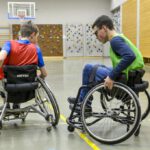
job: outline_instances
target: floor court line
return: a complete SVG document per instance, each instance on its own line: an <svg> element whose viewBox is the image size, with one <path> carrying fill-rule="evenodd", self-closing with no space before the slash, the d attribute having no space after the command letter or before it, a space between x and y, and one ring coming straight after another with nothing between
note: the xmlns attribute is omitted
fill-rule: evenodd
<svg viewBox="0 0 150 150"><path fill-rule="evenodd" d="M101 150L98 146L89 139L88 138L85 134L81 133L78 129L76 131L77 133L80 137L82 139L94 150ZM64 122L66 123L66 117L64 115L60 114L60 119ZM53 109L51 105L49 105L50 109Z"/></svg>
<svg viewBox="0 0 150 150"><path fill-rule="evenodd" d="M89 139L88 138L85 134L81 133L77 128L76 132L80 137L82 139L94 150L101 150L98 146ZM66 119L64 115L61 114L60 116L61 120L63 120L66 124Z"/></svg>

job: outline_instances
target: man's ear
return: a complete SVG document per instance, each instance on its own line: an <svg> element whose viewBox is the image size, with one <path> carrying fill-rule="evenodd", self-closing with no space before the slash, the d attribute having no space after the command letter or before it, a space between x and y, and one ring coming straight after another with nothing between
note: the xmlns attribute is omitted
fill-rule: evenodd
<svg viewBox="0 0 150 150"><path fill-rule="evenodd" d="M33 32L30 36L32 39L35 35L35 32Z"/></svg>

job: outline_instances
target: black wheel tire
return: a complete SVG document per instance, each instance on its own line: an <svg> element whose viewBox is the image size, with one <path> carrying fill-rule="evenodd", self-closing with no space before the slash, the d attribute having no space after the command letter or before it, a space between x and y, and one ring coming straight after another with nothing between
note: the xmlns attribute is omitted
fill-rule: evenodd
<svg viewBox="0 0 150 150"><path fill-rule="evenodd" d="M142 118L140 119L144 120L148 115L150 111L150 96L147 90L144 91L146 96L147 96L148 104L146 109L142 115Z"/></svg>
<svg viewBox="0 0 150 150"><path fill-rule="evenodd" d="M69 125L68 128L69 133L70 132L74 132L75 128Z"/></svg>
<svg viewBox="0 0 150 150"><path fill-rule="evenodd" d="M139 125L139 126L135 133L133 134L136 136L137 136L141 133L140 132L141 125Z"/></svg>
<svg viewBox="0 0 150 150"><path fill-rule="evenodd" d="M1 130L3 126L2 125L2 121L0 121L0 128Z"/></svg>

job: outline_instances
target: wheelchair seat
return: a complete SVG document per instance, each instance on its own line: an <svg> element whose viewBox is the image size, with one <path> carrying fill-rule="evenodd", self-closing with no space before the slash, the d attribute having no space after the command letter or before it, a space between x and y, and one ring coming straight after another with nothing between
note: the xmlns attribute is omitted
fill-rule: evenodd
<svg viewBox="0 0 150 150"><path fill-rule="evenodd" d="M149 82L147 81L143 81L142 77L144 76L145 72L145 70L141 69L137 69L139 70L135 70L129 71L128 75L128 79L127 81L126 76L125 74L121 74L119 78L118 77L116 81L120 82L129 86L133 91L137 93L145 91L149 86Z"/></svg>
<svg viewBox="0 0 150 150"><path fill-rule="evenodd" d="M7 102L18 103L26 102L27 101L35 97L35 88L36 90L38 86L37 77L36 79L37 70L37 66L35 65L27 65L23 66L4 66L4 72L5 76L4 83L4 88L6 91L8 95L7 96Z"/></svg>

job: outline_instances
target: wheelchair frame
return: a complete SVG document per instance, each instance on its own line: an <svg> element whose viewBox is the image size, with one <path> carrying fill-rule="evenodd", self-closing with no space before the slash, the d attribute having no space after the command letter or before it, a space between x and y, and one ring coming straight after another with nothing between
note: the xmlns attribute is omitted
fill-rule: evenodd
<svg viewBox="0 0 150 150"><path fill-rule="evenodd" d="M8 103L7 99L8 97L8 93L5 89L4 94L4 96L3 101L4 99L4 103L0 108L0 129L2 129L2 121L8 120L7 121L11 120L20 119L24 122L26 118L29 113L37 113L43 117L49 124L49 128L48 126L47 131L50 131L52 126L54 126L55 127L58 123L60 118L60 114L59 107L56 100L54 95L50 89L46 81L39 77L35 77L37 78L38 87L36 88L35 89L35 97L31 99L33 100L33 99L35 100L35 104L30 104L27 106L21 108L15 109L13 109L7 108ZM24 104L20 103L22 104L21 106Z"/></svg>
<svg viewBox="0 0 150 150"><path fill-rule="evenodd" d="M145 87L139 86L136 90L133 85L134 84L130 84L131 87L128 86L119 82L115 82L112 90L112 92L115 88L120 90L119 94L116 96L113 91L112 93L104 87L104 84L102 83L94 85L84 85L79 88L78 93L76 97L76 100L73 107L70 115L67 119L68 127L68 131L73 132L75 128L77 128L88 133L91 137L100 142L106 144L116 144L124 141L133 135L138 136L140 132L141 120L145 119L149 113L150 111L150 96L146 88L148 88L148 84L145 80L146 85ZM105 131L105 127L104 129L103 127L101 132L101 124L103 123L106 128L108 123L110 122L105 123L104 120L110 120L116 123L117 122L121 126L125 128L124 126L126 126L126 130L122 134L117 137L117 130L114 131L116 135L115 136L111 138L112 134L108 134L114 132L111 130ZM94 92L100 93L100 102L101 112L98 113L99 110L95 112L97 104L94 106L94 112L93 109L93 103L94 99L93 98L92 105L92 111L90 112L86 112L86 107L89 101L90 97L94 95ZM80 91L84 88L91 88L91 89L84 98L83 103L81 106L81 110L77 112L76 109L75 111L77 105L80 93ZM144 92L146 96L148 104L146 108L142 114L141 113L141 109L138 96L139 92ZM115 101L115 98L117 103L120 103L120 106L118 107L115 106L111 108L109 105L113 101ZM128 100L122 101L120 97L121 93L125 93L121 95ZM105 139L105 135L107 131L108 137L106 138ZM100 122L98 127L94 124L98 124L99 121ZM99 130L96 131L96 126ZM95 127L92 128L92 124L93 126L95 125ZM98 136L96 132L100 134ZM93 119L93 121L89 121ZM116 126L117 128L117 123ZM111 129L111 124L110 127Z"/></svg>

